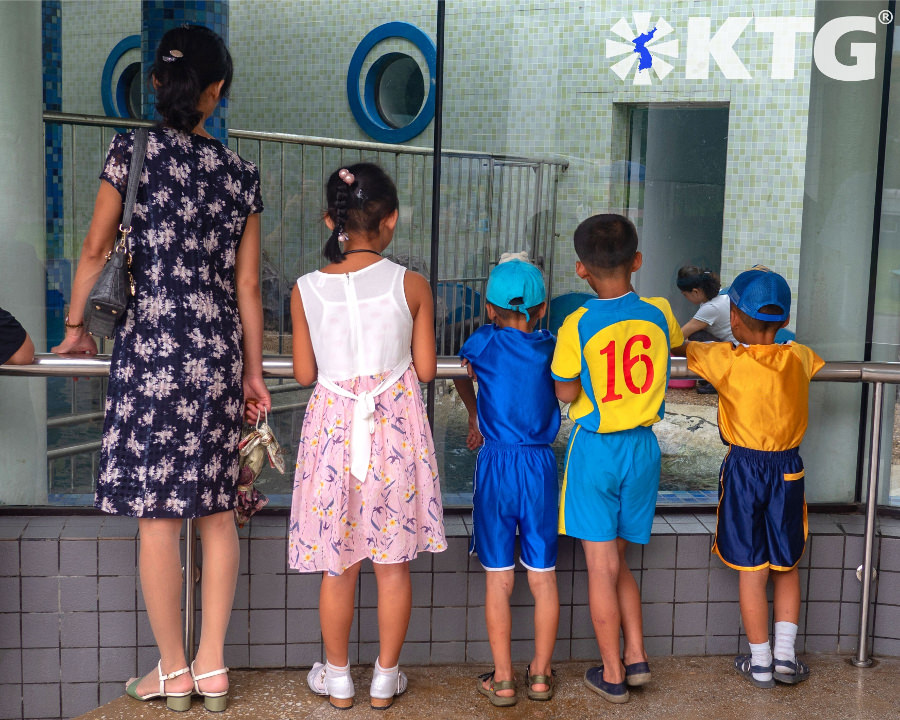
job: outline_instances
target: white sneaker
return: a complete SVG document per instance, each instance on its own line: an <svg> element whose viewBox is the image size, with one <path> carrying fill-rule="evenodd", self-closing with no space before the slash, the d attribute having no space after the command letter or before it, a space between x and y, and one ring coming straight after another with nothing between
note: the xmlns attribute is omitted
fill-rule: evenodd
<svg viewBox="0 0 900 720"><path fill-rule="evenodd" d="M389 669L382 668L376 659L370 690L371 707L375 709L385 709L391 706L395 697L405 692L408 686L408 677L399 669L399 665Z"/></svg>
<svg viewBox="0 0 900 720"><path fill-rule="evenodd" d="M355 691L350 671L349 663L345 668L335 668L331 665L316 662L307 675L307 684L311 691L318 695L329 696L329 701L332 706L341 709L352 708Z"/></svg>

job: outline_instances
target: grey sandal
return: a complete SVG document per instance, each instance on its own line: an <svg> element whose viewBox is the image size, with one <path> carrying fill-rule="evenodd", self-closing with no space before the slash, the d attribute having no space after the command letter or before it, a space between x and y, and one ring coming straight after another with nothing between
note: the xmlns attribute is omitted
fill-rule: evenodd
<svg viewBox="0 0 900 720"><path fill-rule="evenodd" d="M736 671L756 687L764 689L770 689L775 687L774 679L764 680L759 680L753 677L753 673L774 673L774 664L771 664L767 667L752 665L752 655L740 655L735 657L734 662L734 666Z"/></svg>
<svg viewBox="0 0 900 720"><path fill-rule="evenodd" d="M478 676L478 689L480 693L488 697L492 705L499 707L507 707L514 706L517 702L517 698L515 694L511 696L500 696L495 693L499 690L516 690L516 683L515 679L509 680L494 681L495 670ZM490 688L485 688L483 682L490 679Z"/></svg>
<svg viewBox="0 0 900 720"><path fill-rule="evenodd" d="M777 669L773 671L773 678L777 681L786 684L797 684L807 679L810 674L810 668L796 656L794 662L779 660L775 660L775 667L785 667L790 668L792 672L779 672Z"/></svg>

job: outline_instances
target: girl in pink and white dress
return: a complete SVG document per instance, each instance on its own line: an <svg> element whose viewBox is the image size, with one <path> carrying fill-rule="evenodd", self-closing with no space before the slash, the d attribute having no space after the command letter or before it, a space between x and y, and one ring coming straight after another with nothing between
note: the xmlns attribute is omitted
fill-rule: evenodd
<svg viewBox="0 0 900 720"><path fill-rule="evenodd" d="M379 649L370 690L372 707L384 708L406 689L407 681L398 663L411 612L411 587L408 563L421 551L439 552L445 549L441 499L433 443L418 384L435 378L436 360L432 295L426 279L380 256L392 239L398 216L398 197L393 181L377 166L361 162L335 172L328 178L326 224L333 231L323 251L329 265L299 278L291 296L294 376L302 385L316 384L305 413L295 475L289 536L289 564L299 572L322 572L319 612L327 662L315 664L306 679L314 693L328 695L332 706L351 707L355 690L350 674L348 647L360 564L366 557L373 562L378 589Z"/></svg>

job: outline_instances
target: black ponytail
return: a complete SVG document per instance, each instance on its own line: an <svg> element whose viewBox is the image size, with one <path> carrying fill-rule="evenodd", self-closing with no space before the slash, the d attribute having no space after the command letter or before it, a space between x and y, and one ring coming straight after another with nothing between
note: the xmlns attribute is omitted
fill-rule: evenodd
<svg viewBox="0 0 900 720"><path fill-rule="evenodd" d="M221 96L226 97L232 80L233 66L230 54L221 37L206 27L194 25L183 25L168 31L163 37L157 49L151 75L154 80L157 109L165 125L185 133L191 133L203 117L198 107L202 93L211 84L224 80Z"/></svg>
<svg viewBox="0 0 900 720"><path fill-rule="evenodd" d="M338 263L346 258L341 248L340 237L344 232L347 222L347 211L351 188L343 181L339 179L335 191L334 201L329 203L328 214L334 224L332 232L324 247L323 252L326 259L333 263Z"/></svg>
<svg viewBox="0 0 900 720"><path fill-rule="evenodd" d="M340 169L332 173L326 185L326 196L328 207L325 214L334 223L334 228L323 249L323 256L332 263L340 262L346 257L340 248L340 234L352 231L372 235L378 232L382 220L399 208L399 201L395 185L389 176L377 165L370 163L357 163ZM342 177L353 180L348 184Z"/></svg>
<svg viewBox="0 0 900 720"><path fill-rule="evenodd" d="M720 276L708 269L695 266L683 266L678 272L676 283L679 290L689 292L695 289L700 288L703 292L707 301L713 299L719 292L721 288Z"/></svg>

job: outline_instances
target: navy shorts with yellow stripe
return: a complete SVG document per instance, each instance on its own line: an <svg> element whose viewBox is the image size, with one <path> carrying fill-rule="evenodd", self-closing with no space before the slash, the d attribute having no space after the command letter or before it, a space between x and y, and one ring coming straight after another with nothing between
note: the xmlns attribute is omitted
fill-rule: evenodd
<svg viewBox="0 0 900 720"><path fill-rule="evenodd" d="M776 570L788 570L797 565L804 551L807 534L807 512L804 490L804 467L797 448L784 451L760 451L732 445L723 462L720 475L719 501L715 543L713 549L727 565L740 570L757 570L769 567Z"/></svg>
<svg viewBox="0 0 900 720"><path fill-rule="evenodd" d="M621 538L634 543L645 544L649 542L655 510L660 474L660 450L656 436L650 427L641 427L609 433L597 433L586 430L576 423L569 438L559 514L559 530L561 534L585 540L601 542Z"/></svg>
<svg viewBox="0 0 900 720"><path fill-rule="evenodd" d="M473 533L469 551L476 553L485 570L513 570L517 528L520 548L519 561L529 570L544 571L554 570L557 558L558 538L556 525L559 491L555 453L550 445L525 445L494 442L486 439L477 457L473 501Z"/></svg>

